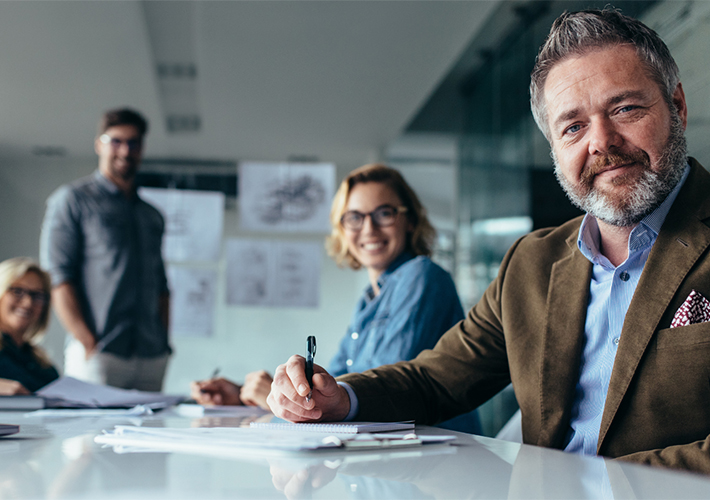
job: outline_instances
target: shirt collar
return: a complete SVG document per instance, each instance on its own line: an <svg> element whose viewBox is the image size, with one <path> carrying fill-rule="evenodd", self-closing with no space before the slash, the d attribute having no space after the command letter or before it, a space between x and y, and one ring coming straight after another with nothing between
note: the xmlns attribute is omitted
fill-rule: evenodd
<svg viewBox="0 0 710 500"><path fill-rule="evenodd" d="M654 242L669 211L689 174L690 168L687 163L682 176L674 188L660 205L643 219L632 231L629 237L629 252L634 251L644 246ZM594 264L600 264L602 260L608 262L599 250L600 238L599 229L596 218L587 213L584 218L578 233L577 245L582 254Z"/></svg>
<svg viewBox="0 0 710 500"><path fill-rule="evenodd" d="M409 251L405 251L398 256L378 278L377 282L380 290L381 290L391 274L403 264L408 261L414 258L414 254ZM375 297L375 295L371 285L368 285L366 291L366 295L371 299Z"/></svg>
<svg viewBox="0 0 710 500"><path fill-rule="evenodd" d="M94 178L97 183L98 184L112 195L117 196L123 196L123 192L109 179L101 173L101 171L97 169L94 174ZM134 186L133 190L132 195L129 199L134 201L137 197L137 186Z"/></svg>

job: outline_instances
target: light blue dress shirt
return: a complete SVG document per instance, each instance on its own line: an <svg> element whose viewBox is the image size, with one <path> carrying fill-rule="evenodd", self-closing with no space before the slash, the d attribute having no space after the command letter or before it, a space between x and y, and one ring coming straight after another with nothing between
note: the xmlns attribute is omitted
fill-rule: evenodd
<svg viewBox="0 0 710 500"><path fill-rule="evenodd" d="M577 242L579 250L593 264L589 300L585 324L585 343L580 363L580 377L576 387L567 442L566 451L589 455L596 455L602 416L611 375L625 317L649 254L670 209L689 172L687 165L681 180L660 206L642 220L631 232L628 242L628 258L616 268L600 251L600 234L596 219L587 213L580 228Z"/></svg>

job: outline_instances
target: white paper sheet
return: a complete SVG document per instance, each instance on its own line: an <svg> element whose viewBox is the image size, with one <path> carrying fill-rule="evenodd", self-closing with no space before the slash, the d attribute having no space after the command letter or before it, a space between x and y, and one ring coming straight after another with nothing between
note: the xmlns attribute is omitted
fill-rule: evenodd
<svg viewBox="0 0 710 500"><path fill-rule="evenodd" d="M154 408L169 406L176 404L185 399L184 397L167 395L161 393L122 389L84 382L70 377L61 377L40 389L37 394L53 401L53 406L59 407L64 406L81 406L91 408L99 408L120 407L129 408L139 405L145 405Z"/></svg>
<svg viewBox="0 0 710 500"><path fill-rule="evenodd" d="M246 452L250 454L272 454L276 451L287 452L348 448L351 443L353 449L390 449L409 445L418 446L424 444L447 443L455 440L455 436L437 435L428 436L393 434L366 434L348 437L324 433L308 433L241 428L218 427L212 428L172 428L138 427L117 425L113 431L106 431L94 439L98 443L134 448L147 448L153 450L173 451L226 456L239 456Z"/></svg>
<svg viewBox="0 0 710 500"><path fill-rule="evenodd" d="M317 307L319 302L319 289L322 246L322 242L300 242L247 239L229 239L226 246L227 258L227 304L234 305L284 307Z"/></svg>
<svg viewBox="0 0 710 500"><path fill-rule="evenodd" d="M177 451L231 456L242 454L247 451L251 454L262 452L285 451L303 451L339 447L335 442L323 442L324 435L317 434L309 435L294 433L270 431L262 431L246 428L215 427L211 428L170 428L138 427L117 425L113 431L95 437L97 443L135 447L144 447L156 450Z"/></svg>
<svg viewBox="0 0 710 500"><path fill-rule="evenodd" d="M181 416L190 417L235 417L239 418L258 417L272 414L270 412L257 406L207 406L196 404L179 404L172 410Z"/></svg>
<svg viewBox="0 0 710 500"><path fill-rule="evenodd" d="M326 233L330 232L329 217L330 205L334 194L335 184L335 165L328 163L285 163L245 162L240 164L238 196L241 229L264 232L311 232Z"/></svg>
<svg viewBox="0 0 710 500"><path fill-rule="evenodd" d="M150 407L143 405L137 405L132 408L128 409L78 408L74 409L64 408L35 410L24 414L24 418L29 418L40 417L45 418L49 417L62 418L68 417L115 418L125 419L127 417L133 417L153 415L153 411Z"/></svg>
<svg viewBox="0 0 710 500"><path fill-rule="evenodd" d="M139 195L146 201L160 210L165 219L165 232L163 244L163 255L165 260L169 262L202 261L218 261L220 256L223 228L225 198L223 193L215 192L152 188L139 188Z"/></svg>
<svg viewBox="0 0 710 500"><path fill-rule="evenodd" d="M170 337L211 337L213 332L214 310L216 301L217 273L214 269L200 269L171 266L167 270L171 293L170 322Z"/></svg>

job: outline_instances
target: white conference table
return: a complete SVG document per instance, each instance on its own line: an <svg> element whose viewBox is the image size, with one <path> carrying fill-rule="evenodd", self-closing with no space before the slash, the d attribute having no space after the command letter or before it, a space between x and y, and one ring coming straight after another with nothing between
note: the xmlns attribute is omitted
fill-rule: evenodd
<svg viewBox="0 0 710 500"><path fill-rule="evenodd" d="M214 426L239 426L245 419L208 417L191 418L181 416L171 409L151 416L130 418L90 418L86 417L26 418L22 412L0 412L0 423L21 424L21 433L0 438L0 499L60 498L65 499L239 499L298 498L329 499L443 499L476 498L495 499L564 498L665 499L710 498L710 476L700 475L641 466L593 457L583 457L547 449L421 426L417 432L456 434L455 445L431 445L386 452L358 451L315 452L260 458L237 454L233 457L220 457L186 453L118 452L94 442L94 437L118 424L167 427Z"/></svg>

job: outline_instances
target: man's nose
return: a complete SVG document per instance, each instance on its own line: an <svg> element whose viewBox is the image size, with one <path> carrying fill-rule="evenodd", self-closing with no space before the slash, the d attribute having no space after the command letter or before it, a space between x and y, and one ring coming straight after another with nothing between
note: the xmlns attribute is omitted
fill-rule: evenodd
<svg viewBox="0 0 710 500"><path fill-rule="evenodd" d="M617 148L621 147L623 142L623 138L612 121L606 117L601 119L592 121L590 125L589 152L590 155L601 154L606 154Z"/></svg>
<svg viewBox="0 0 710 500"><path fill-rule="evenodd" d="M124 141L122 141L119 146L117 150L117 153L121 156L129 156L132 152L132 151L128 143Z"/></svg>

